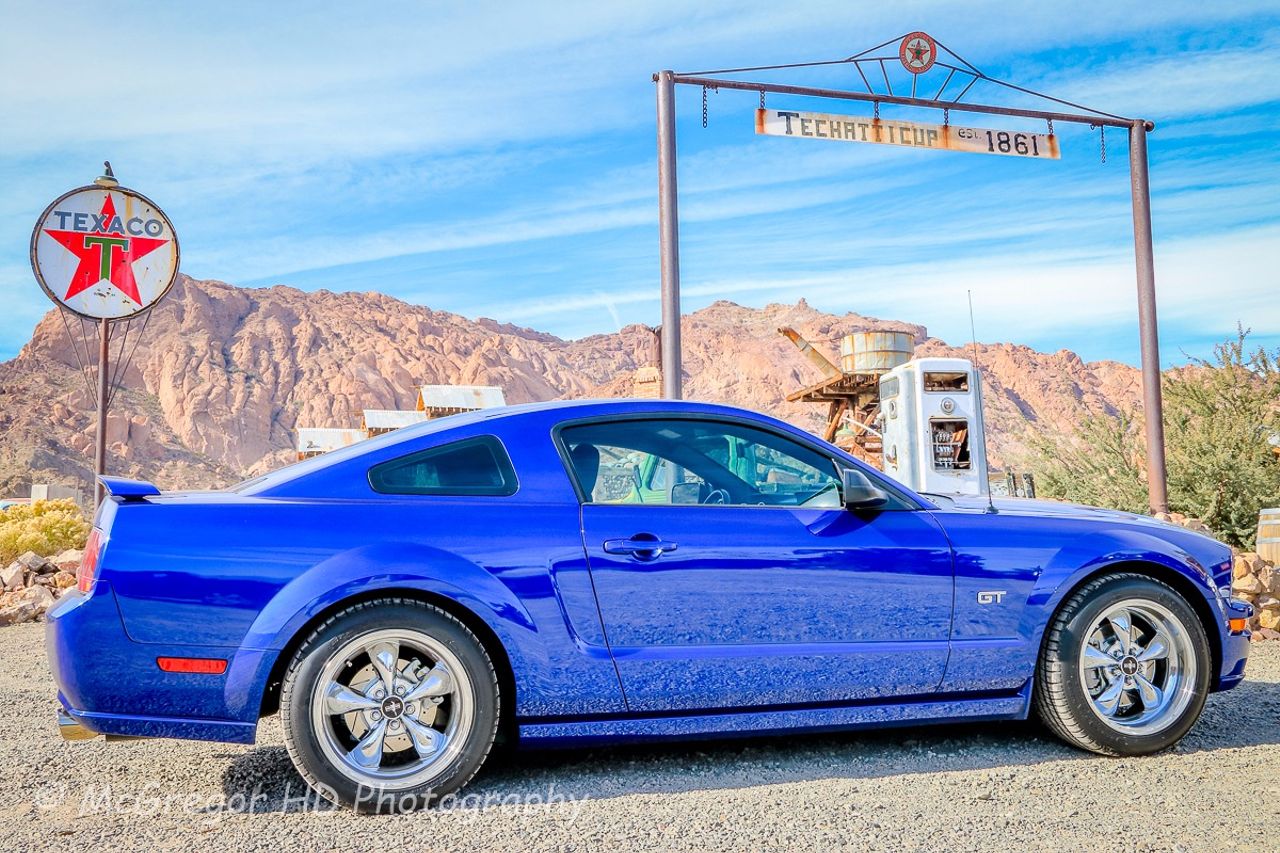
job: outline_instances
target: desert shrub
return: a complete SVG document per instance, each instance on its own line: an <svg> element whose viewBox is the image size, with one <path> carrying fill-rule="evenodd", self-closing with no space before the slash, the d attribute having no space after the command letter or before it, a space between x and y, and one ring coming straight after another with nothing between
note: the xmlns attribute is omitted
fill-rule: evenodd
<svg viewBox="0 0 1280 853"><path fill-rule="evenodd" d="M1044 496L1083 504L1137 512L1148 512L1148 506L1143 439L1139 426L1131 415L1121 412L1118 416L1089 416L1081 423L1074 435L1042 435L1034 437L1032 442L1039 458L1031 464L1036 473L1038 492Z"/></svg>
<svg viewBox="0 0 1280 853"><path fill-rule="evenodd" d="M1216 345L1211 359L1191 359L1187 365L1164 373L1163 385L1169 501L1171 511L1202 519L1222 540L1245 549L1253 548L1259 508L1280 506L1280 459L1270 442L1280 431L1280 353L1247 346L1247 331L1241 330L1235 338ZM1033 441L1041 457L1035 466L1043 494L1088 504L1141 512L1147 509L1145 445L1140 419L1129 413L1088 418L1072 436L1042 436Z"/></svg>
<svg viewBox="0 0 1280 853"><path fill-rule="evenodd" d="M83 548L91 526L80 509L70 498L14 505L0 511L0 565L6 565L21 554L31 551L43 556L50 556L70 548Z"/></svg>

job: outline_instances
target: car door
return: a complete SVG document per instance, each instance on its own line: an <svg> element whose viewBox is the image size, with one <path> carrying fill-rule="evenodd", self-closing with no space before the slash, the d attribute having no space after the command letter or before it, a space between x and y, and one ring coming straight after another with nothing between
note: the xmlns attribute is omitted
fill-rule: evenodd
<svg viewBox="0 0 1280 853"><path fill-rule="evenodd" d="M881 511L853 513L841 505L839 463L818 445L747 421L663 416L563 425L557 435L581 496L584 543L606 635L631 710L711 709L841 702L927 694L940 684L947 661L953 590L952 556L944 534L931 516L900 495Z"/></svg>

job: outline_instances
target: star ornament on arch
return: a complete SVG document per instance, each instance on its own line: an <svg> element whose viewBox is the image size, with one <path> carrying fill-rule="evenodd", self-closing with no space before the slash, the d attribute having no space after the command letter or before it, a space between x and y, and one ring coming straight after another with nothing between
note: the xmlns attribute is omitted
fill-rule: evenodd
<svg viewBox="0 0 1280 853"><path fill-rule="evenodd" d="M133 263L170 242L171 240L126 234L111 197L108 193L99 215L94 217L94 230L88 232L47 229L43 232L77 257L78 265L69 282L64 302L104 281L108 282L140 307L142 302L133 270Z"/></svg>
<svg viewBox="0 0 1280 853"><path fill-rule="evenodd" d="M911 63L918 65L924 65L928 60L930 49L929 45L922 39L917 39L907 45L907 49L911 56Z"/></svg>

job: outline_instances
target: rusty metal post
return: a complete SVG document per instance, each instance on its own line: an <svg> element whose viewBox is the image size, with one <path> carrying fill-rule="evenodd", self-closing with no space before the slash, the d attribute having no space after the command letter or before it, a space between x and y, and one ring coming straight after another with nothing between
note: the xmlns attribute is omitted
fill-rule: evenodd
<svg viewBox="0 0 1280 853"><path fill-rule="evenodd" d="M1149 184L1147 134L1155 126L1143 120L1135 120L1130 126L1130 163L1139 318L1149 501L1152 513L1168 511L1167 484L1162 398Z"/></svg>
<svg viewBox="0 0 1280 853"><path fill-rule="evenodd" d="M682 390L678 226L676 165L675 93L674 73L668 69L654 76L657 87L657 121L661 302L662 315L661 345L663 396L669 399L682 399Z"/></svg>
<svg viewBox="0 0 1280 853"><path fill-rule="evenodd" d="M100 337L97 394L97 418L95 464L95 474L100 475L105 474L108 385L108 368L110 321L104 318L99 320L99 333ZM103 486L95 480L95 506L101 503L104 496Z"/></svg>

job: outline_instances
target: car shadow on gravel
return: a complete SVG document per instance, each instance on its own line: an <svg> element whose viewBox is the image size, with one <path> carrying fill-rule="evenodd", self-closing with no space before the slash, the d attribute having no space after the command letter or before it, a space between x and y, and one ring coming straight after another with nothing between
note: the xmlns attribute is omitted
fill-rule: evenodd
<svg viewBox="0 0 1280 853"><path fill-rule="evenodd" d="M497 749L466 790L468 802L477 804L551 797L605 799L626 795L740 788L840 778L854 780L906 775L981 770L996 771L1047 762L1109 761L1064 745L1034 721L986 723L954 723L908 728L830 733L812 733L745 739L663 742L590 749L525 750ZM1280 742L1280 690L1271 682L1245 682L1234 690L1211 697L1197 726L1172 750L1174 754L1249 747ZM256 814L316 810L317 804L282 746L269 745L238 755L223 775L223 790L228 802L253 803L249 810Z"/></svg>

